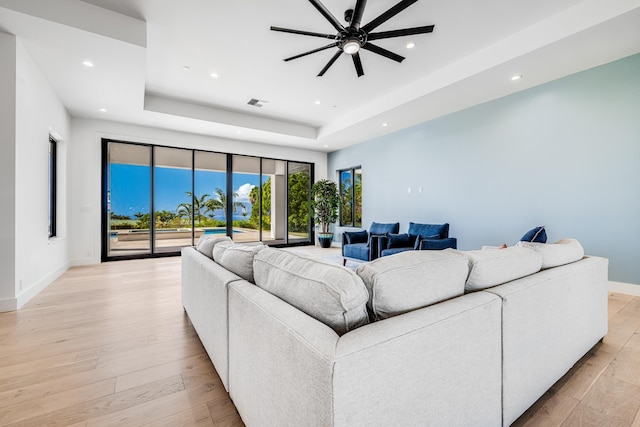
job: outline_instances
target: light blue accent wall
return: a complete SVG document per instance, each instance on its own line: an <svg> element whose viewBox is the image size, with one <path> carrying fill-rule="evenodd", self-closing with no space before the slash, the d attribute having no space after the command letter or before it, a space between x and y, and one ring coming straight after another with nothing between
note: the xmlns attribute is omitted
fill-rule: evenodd
<svg viewBox="0 0 640 427"><path fill-rule="evenodd" d="M363 223L367 229L371 222L401 222L401 232L406 232L409 222L451 223L450 236L458 238L458 248L464 250L480 249L484 245L515 244L526 231L534 226L546 225L550 243L566 237L579 239L587 254L607 257L610 261L609 280L640 285L640 54L630 57L576 74L332 153L328 156L328 177L337 179L336 170L361 165L363 173Z"/></svg>

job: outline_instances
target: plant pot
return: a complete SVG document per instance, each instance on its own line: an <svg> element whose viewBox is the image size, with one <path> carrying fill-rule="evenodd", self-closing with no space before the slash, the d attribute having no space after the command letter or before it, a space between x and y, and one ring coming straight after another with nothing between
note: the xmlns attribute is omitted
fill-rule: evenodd
<svg viewBox="0 0 640 427"><path fill-rule="evenodd" d="M333 233L318 233L318 239L319 243L322 248L329 248L331 245L333 238Z"/></svg>

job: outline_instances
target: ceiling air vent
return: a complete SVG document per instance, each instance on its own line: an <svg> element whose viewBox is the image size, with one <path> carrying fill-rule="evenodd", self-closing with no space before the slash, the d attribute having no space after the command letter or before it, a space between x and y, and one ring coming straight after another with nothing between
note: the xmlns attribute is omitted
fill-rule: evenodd
<svg viewBox="0 0 640 427"><path fill-rule="evenodd" d="M250 105L257 107L261 107L268 101L266 101L253 98L249 100L247 104Z"/></svg>

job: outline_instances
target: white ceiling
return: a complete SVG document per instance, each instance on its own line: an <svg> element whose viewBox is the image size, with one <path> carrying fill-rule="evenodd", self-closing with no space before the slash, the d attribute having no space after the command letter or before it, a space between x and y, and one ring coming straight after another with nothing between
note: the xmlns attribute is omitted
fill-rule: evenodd
<svg viewBox="0 0 640 427"><path fill-rule="evenodd" d="M483 0L420 0L379 27L379 31L434 24L434 33L375 41L378 45L407 57L401 64L367 51L361 53L365 76L358 78L351 60L345 53L323 77L315 77L335 52L333 48L285 63L282 59L328 44L324 39L269 31L270 25L324 33L336 32L308 0L0 0L0 31L16 35L73 116L120 121L215 136L326 151L331 151L630 55L640 52L640 0ZM368 22L398 2L394 0L370 0L361 21ZM342 22L344 10L354 6L356 0L323 0L323 4ZM251 97L265 101L262 108L246 105ZM84 59L95 63L92 69L82 65ZM516 73L525 77L518 81L510 81ZM410 50L404 46L414 40L416 47Z"/></svg>

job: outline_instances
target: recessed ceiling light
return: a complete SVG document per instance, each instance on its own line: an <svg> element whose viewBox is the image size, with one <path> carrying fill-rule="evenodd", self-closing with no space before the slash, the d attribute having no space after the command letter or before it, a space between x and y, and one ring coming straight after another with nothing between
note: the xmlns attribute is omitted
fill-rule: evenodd
<svg viewBox="0 0 640 427"><path fill-rule="evenodd" d="M324 147L324 148L328 148L330 146L325 144Z"/></svg>
<svg viewBox="0 0 640 427"><path fill-rule="evenodd" d="M190 69L190 67L185 65L186 66L181 67L184 69L182 70L189 71Z"/></svg>
<svg viewBox="0 0 640 427"><path fill-rule="evenodd" d="M406 47L407 49L411 49L415 47L417 45L413 42L408 42L410 43L407 43Z"/></svg>
<svg viewBox="0 0 640 427"><path fill-rule="evenodd" d="M99 111L104 113L107 112L107 109L103 108L100 108Z"/></svg>
<svg viewBox="0 0 640 427"><path fill-rule="evenodd" d="M243 132L241 130L237 130L237 134L241 134Z"/></svg>
<svg viewBox="0 0 640 427"><path fill-rule="evenodd" d="M387 127L388 125L388 123L382 123L383 128L384 127Z"/></svg>
<svg viewBox="0 0 640 427"><path fill-rule="evenodd" d="M318 100L316 100L315 103L315 105L319 105L321 102Z"/></svg>
<svg viewBox="0 0 640 427"><path fill-rule="evenodd" d="M91 61L85 60L82 64L87 67L94 67L94 65Z"/></svg>
<svg viewBox="0 0 640 427"><path fill-rule="evenodd" d="M515 75L511 77L511 80L514 81L522 79L524 77L521 75Z"/></svg>
<svg viewBox="0 0 640 427"><path fill-rule="evenodd" d="M211 73L210 76L215 79L217 79L219 77L217 73Z"/></svg>

